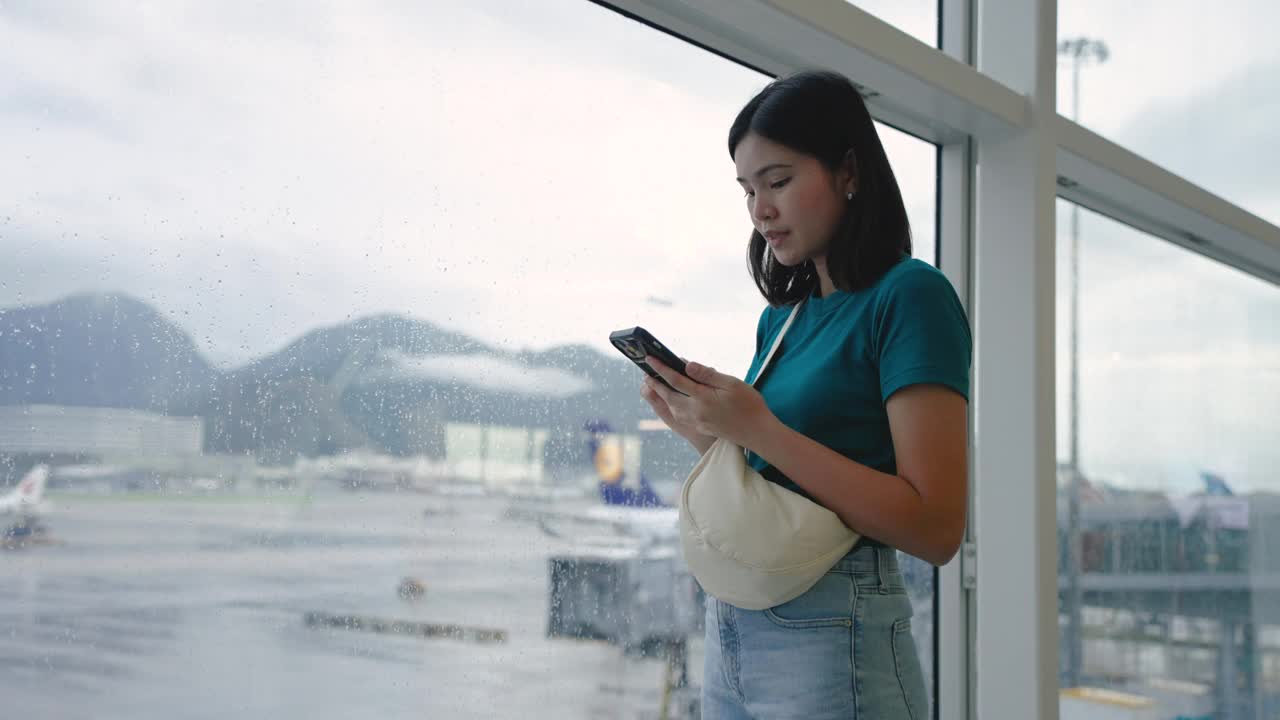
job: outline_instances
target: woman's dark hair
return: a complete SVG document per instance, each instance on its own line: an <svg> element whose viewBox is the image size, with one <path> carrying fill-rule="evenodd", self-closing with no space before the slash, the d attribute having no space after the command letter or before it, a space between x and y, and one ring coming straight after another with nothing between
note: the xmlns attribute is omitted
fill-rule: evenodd
<svg viewBox="0 0 1280 720"><path fill-rule="evenodd" d="M749 132L816 158L831 172L838 172L849 157L857 180L857 191L835 231L827 253L827 266L834 286L848 292L873 285L885 272L911 252L910 227L900 190L864 101L851 81L838 73L826 71L805 71L771 82L745 105L730 128L728 146L731 157ZM748 259L753 279L770 305L792 304L809 295L819 282L812 261L789 268L775 261L762 234L753 229L748 248Z"/></svg>

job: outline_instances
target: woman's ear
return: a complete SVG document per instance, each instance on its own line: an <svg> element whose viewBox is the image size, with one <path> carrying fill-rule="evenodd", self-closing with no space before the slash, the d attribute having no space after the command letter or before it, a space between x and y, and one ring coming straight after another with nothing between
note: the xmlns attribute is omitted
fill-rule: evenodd
<svg viewBox="0 0 1280 720"><path fill-rule="evenodd" d="M857 161L854 151L851 149L846 152L844 157L841 170L842 191L857 194L859 184L858 180Z"/></svg>

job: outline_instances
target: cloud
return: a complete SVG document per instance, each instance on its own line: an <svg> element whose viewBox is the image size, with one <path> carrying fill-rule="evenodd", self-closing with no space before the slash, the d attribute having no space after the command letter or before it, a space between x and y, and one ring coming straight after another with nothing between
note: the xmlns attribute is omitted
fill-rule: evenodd
<svg viewBox="0 0 1280 720"><path fill-rule="evenodd" d="M1080 73L1080 118L1084 125L1274 223L1280 223L1280 208L1269 154L1262 150L1280 144L1275 118L1280 115L1280 47L1274 41L1273 27L1280 21L1280 5L1264 0L1233 2L1206 12L1202 2L1145 0L1120 3L1079 1L1059 3L1059 38L1082 36L1103 40L1111 52L1106 63L1083 66ZM1063 115L1071 116L1072 73L1070 61L1060 60L1058 78L1058 108Z"/></svg>
<svg viewBox="0 0 1280 720"><path fill-rule="evenodd" d="M743 258L748 222L724 144L729 121L766 78L581 0L527 4L491 2L347 4L169 3L146 5L4 3L0 18L0 139L0 244L10 265L0 283L0 306L44 302L82 290L126 291L147 300L188 330L214 362L229 366L278 349L310 329L373 313L401 312L510 350L583 342L605 351L609 331L645 325L681 354L741 376L749 362L762 300L751 284ZM1109 222L1086 218L1084 374L1087 450L1097 461L1117 464L1169 453L1200 432L1196 453L1233 455L1235 467L1258 467L1267 443L1230 437L1229 427L1275 427L1259 408L1280 403L1269 375L1277 312L1275 288ZM1105 30L1113 60L1085 71L1083 113L1091 125L1162 157L1186 158L1187 177L1234 197L1274 195L1263 151L1276 114L1272 78L1278 57L1263 20L1280 12L1269 5L1156 12L1146 5L1062 3L1063 33ZM928 144L882 128L922 252L929 258L934 224L934 153ZM1178 50L1205 27L1200 43L1215 59ZM1193 388L1221 375L1219 401ZM646 302L651 294L673 300L668 308ZM1147 12L1143 23L1125 22L1129 12ZM1224 48L1224 27L1240 30Z"/></svg>
<svg viewBox="0 0 1280 720"><path fill-rule="evenodd" d="M1081 456L1087 473L1128 478L1122 482L1155 486L1174 476L1176 467L1214 467L1245 489L1269 487L1274 483L1273 467L1280 466L1280 448L1272 441L1280 399L1280 328L1273 320L1280 315L1280 288L1088 211L1080 212L1080 402ZM1066 459L1070 438L1068 261L1069 204L1059 200L1057 396L1058 456Z"/></svg>
<svg viewBox="0 0 1280 720"><path fill-rule="evenodd" d="M1103 65L1091 65L1081 69L1081 118L1110 137L1150 119L1145 110L1149 103L1160 100L1195 100L1245 68L1280 60L1280 48L1274 42L1273 28L1280 17L1280 7L1267 0L1241 0L1206 11L1204 4L1193 0L1135 0L1123 3L1077 0L1058 4L1058 38L1083 36L1103 41L1111 53ZM1071 64L1064 59L1059 63L1058 106L1065 116L1071 112Z"/></svg>
<svg viewBox="0 0 1280 720"><path fill-rule="evenodd" d="M403 312L507 346L530 347L585 341L604 350L608 331L630 324L664 324L667 337L687 337L689 353L727 370L748 364L760 302L740 261L748 224L723 141L733 114L766 78L608 11L576 1L542 4L534 14L504 4L308 5L301 24L291 14L232 4L173 3L153 8L99 6L97 15L0 24L0 59L19 70L0 95L11 98L0 118L0 149L21 159L0 189L10 200L0 240L27 248L0 303L44 301L88 287L133 292L180 319L215 362L227 366L276 349L307 329L374 312ZM885 130L918 231L933 224L932 147ZM697 286L664 321L643 298ZM75 125L40 121L48 107L81 108ZM699 275L705 265L726 271Z"/></svg>
<svg viewBox="0 0 1280 720"><path fill-rule="evenodd" d="M1182 176L1274 223L1280 223L1280 196L1277 192L1274 156L1263 149L1280 146L1280 131L1275 122L1280 110L1280 57L1273 61L1245 66L1212 87L1187 97L1156 100L1145 106L1142 117L1118 137L1136 152L1150 158Z"/></svg>
<svg viewBox="0 0 1280 720"><path fill-rule="evenodd" d="M518 362L487 354L410 356L394 351L384 353L384 359L390 361L390 366L377 368L365 375L360 382L380 382L405 380L417 378L443 383L471 386L492 392L502 392L520 395L564 398L593 390L593 385L589 380L560 369L548 367L532 367Z"/></svg>

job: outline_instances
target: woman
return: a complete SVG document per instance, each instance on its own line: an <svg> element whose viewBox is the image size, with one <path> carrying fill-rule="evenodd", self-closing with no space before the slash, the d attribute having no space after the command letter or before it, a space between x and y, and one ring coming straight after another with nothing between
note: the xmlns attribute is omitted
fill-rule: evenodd
<svg viewBox="0 0 1280 720"><path fill-rule="evenodd" d="M754 281L768 302L757 328L756 355L746 377L752 379L795 303L805 301L765 376L756 387L691 361L685 378L651 357L648 362L684 396L646 378L641 394L662 420L703 454L720 437L749 449L749 464L770 480L806 496L834 513L863 539L803 596L764 611L747 611L707 597L703 718L840 718L924 720L929 700L910 630L911 610L895 549L942 566L954 555L962 541L966 504L966 430L971 338L962 306L946 278L932 266L911 258L910 230L900 191L865 105L850 80L831 72L804 72L770 83L741 110L729 132L729 149L754 227L747 253Z"/></svg>

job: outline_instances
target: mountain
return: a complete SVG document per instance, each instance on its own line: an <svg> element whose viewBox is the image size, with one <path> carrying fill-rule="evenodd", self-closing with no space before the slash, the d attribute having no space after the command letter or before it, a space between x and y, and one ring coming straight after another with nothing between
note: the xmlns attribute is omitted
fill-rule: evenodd
<svg viewBox="0 0 1280 720"><path fill-rule="evenodd" d="M362 447L395 454L444 455L446 423L541 427L550 431L545 458L550 464L580 462L582 426L589 420L604 418L623 431L651 413L637 394L641 376L630 363L579 344L540 351L508 352L419 320L393 315L372 316L306 333L281 350L226 372L209 367L187 334L140 300L121 295L82 295L44 306L0 310L0 404L41 403L137 408L205 418L207 452L253 454L265 462L289 462L293 457L331 454Z"/></svg>
<svg viewBox="0 0 1280 720"><path fill-rule="evenodd" d="M124 294L76 295L48 305L0 310L0 404L55 404L89 406L126 407L166 412L173 400L206 392L217 374L200 355L191 337L144 303Z"/></svg>
<svg viewBox="0 0 1280 720"><path fill-rule="evenodd" d="M306 376L319 381L330 382L346 363L360 361L373 351L384 349L395 349L407 354L419 355L431 352L459 353L474 352L484 348L481 344L463 335L442 330L426 322L389 314L384 314L354 320L348 323L309 332L276 353L254 361L240 370L240 374L251 374L259 377Z"/></svg>
<svg viewBox="0 0 1280 720"><path fill-rule="evenodd" d="M205 421L205 453L250 453L266 464L287 464L300 455L310 457L335 454L350 449L376 446L341 410L339 399L326 384L302 375L268 378L246 373L229 373L218 379L207 393L182 408L182 414L202 416Z"/></svg>

